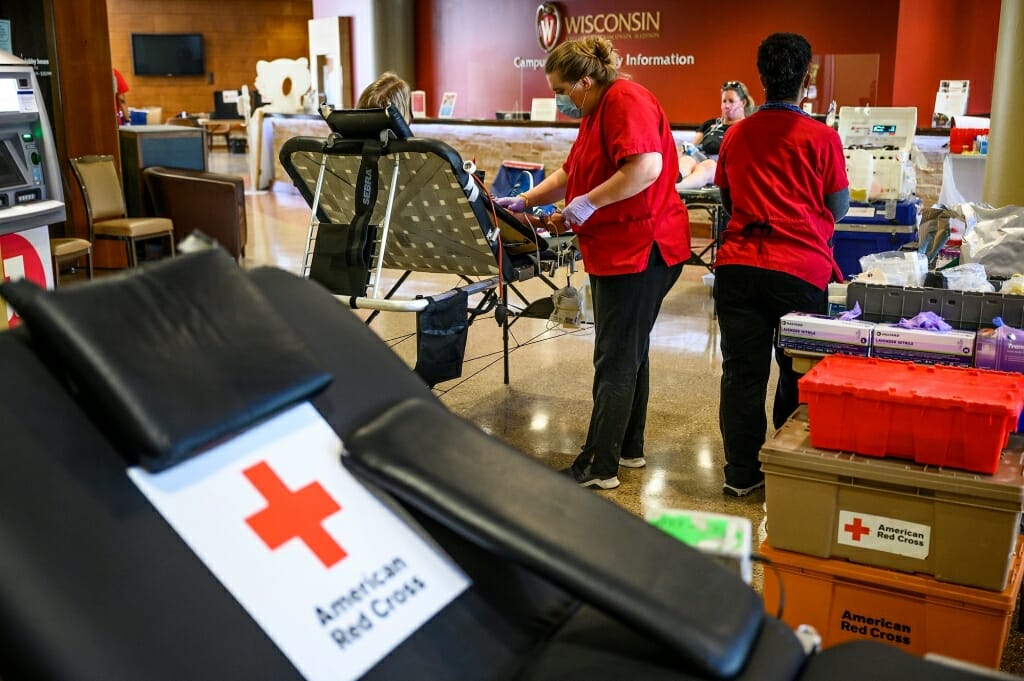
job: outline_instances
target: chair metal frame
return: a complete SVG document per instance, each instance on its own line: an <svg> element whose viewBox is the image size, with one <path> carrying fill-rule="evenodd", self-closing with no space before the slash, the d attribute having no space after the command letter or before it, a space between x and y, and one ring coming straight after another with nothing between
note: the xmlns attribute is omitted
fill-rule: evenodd
<svg viewBox="0 0 1024 681"><path fill-rule="evenodd" d="M698 251L691 249L691 254L685 263L706 267L709 272L713 272L717 248L720 244L720 240L728 219L728 214L722 203L718 187L707 187L694 190L679 190L679 195L683 200L687 209L703 210L708 214L710 221L710 241L702 250Z"/></svg>

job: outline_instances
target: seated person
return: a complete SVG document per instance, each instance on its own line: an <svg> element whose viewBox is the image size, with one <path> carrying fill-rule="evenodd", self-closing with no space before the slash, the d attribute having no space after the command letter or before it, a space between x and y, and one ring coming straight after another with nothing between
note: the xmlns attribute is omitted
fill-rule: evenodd
<svg viewBox="0 0 1024 681"><path fill-rule="evenodd" d="M411 102L411 89L408 83L393 72L388 71L384 73L375 81L364 89L358 100L356 108L362 109L369 108L383 108L390 105L396 108L405 118L408 123L412 123Z"/></svg>
<svg viewBox="0 0 1024 681"><path fill-rule="evenodd" d="M755 104L745 85L739 81L728 81L723 84L721 91L721 117L705 121L701 126L693 142L684 145L684 151L679 160L681 182L677 184L677 189L698 189L713 182L717 163L716 159L721 142L729 126L755 111Z"/></svg>

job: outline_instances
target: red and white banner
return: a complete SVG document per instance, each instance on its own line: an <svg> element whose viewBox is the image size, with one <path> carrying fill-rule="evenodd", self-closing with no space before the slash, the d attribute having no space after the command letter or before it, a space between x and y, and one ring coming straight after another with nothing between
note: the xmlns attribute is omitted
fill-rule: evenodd
<svg viewBox="0 0 1024 681"><path fill-rule="evenodd" d="M0 271L5 281L25 278L48 289L53 289L53 274L52 270L48 226L41 226L0 236L0 260L2 264ZM6 326L16 326L20 321L11 307L6 305Z"/></svg>
<svg viewBox="0 0 1024 681"><path fill-rule="evenodd" d="M232 440L160 474L151 474L134 467L127 473L154 506L305 677L311 681L339 681L357 679L469 586L469 579L438 549L427 544L355 479L340 463L341 441L313 407L306 402Z"/></svg>

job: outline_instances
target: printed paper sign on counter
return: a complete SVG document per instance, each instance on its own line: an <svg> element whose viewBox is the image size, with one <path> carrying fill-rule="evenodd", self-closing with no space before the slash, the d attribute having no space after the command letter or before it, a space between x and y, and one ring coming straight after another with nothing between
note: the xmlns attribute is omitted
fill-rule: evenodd
<svg viewBox="0 0 1024 681"><path fill-rule="evenodd" d="M469 586L469 580L448 558L429 546L371 494L340 464L341 441L309 403L299 406L206 453L157 475L132 467L127 474L161 514L309 681L342 681L358 678Z"/></svg>

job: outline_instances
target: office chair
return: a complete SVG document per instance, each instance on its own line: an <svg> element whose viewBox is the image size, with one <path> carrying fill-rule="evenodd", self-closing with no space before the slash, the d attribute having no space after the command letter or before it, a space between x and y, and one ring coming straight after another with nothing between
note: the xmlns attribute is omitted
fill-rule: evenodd
<svg viewBox="0 0 1024 681"><path fill-rule="evenodd" d="M111 155L89 155L69 160L82 193L88 216L90 242L99 239L110 239L123 241L127 250L128 267L138 266L137 242L155 239L167 239L170 255L175 255L173 223L169 219L156 217L127 217L123 190Z"/></svg>

